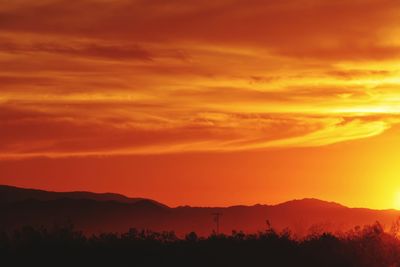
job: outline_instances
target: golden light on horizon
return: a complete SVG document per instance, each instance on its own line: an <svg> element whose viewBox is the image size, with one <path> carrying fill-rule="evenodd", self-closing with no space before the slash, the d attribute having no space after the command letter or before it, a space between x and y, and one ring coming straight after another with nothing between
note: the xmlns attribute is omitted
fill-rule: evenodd
<svg viewBox="0 0 400 267"><path fill-rule="evenodd" d="M395 194L393 208L394 206L394 209L400 210L400 191L397 191Z"/></svg>

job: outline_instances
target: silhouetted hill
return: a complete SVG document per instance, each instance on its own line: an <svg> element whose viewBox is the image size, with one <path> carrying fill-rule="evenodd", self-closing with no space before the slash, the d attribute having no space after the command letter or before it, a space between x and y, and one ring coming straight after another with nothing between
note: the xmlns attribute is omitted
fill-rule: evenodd
<svg viewBox="0 0 400 267"><path fill-rule="evenodd" d="M74 199L89 199L99 201L114 201L124 203L150 202L154 204L166 207L165 205L157 202L153 200L141 198L130 198L120 194L110 193L96 193L83 191L65 192L53 192L41 190L20 188L6 185L0 185L0 202L16 202L25 200L30 199L45 201L54 200L63 198Z"/></svg>
<svg viewBox="0 0 400 267"><path fill-rule="evenodd" d="M130 198L116 194L99 194L87 192L66 192L62 193L20 188L5 186L0 186L0 227L9 230L25 225L48 226L55 223L62 224L66 222L72 222L76 227L87 233L100 232L123 232L132 227L157 231L174 231L179 235L194 231L201 235L208 235L216 227L211 213L221 212L220 231L228 234L233 230L242 230L246 232L254 232L266 230L268 220L272 227L279 231L289 227L298 236L306 235L310 232L320 233L324 231L336 232L350 229L357 225L367 225L379 220L387 229L400 214L397 210L376 210L360 208L349 208L337 203L311 199L295 200L275 205L234 206L230 207L192 207L186 206L171 208L152 200L137 198Z"/></svg>
<svg viewBox="0 0 400 267"><path fill-rule="evenodd" d="M276 207L285 208L302 208L300 209L307 208L316 209L320 208L324 209L329 208L346 208L346 207L338 203L325 201L313 198L305 198L303 199L297 200L292 200L282 203L276 205Z"/></svg>

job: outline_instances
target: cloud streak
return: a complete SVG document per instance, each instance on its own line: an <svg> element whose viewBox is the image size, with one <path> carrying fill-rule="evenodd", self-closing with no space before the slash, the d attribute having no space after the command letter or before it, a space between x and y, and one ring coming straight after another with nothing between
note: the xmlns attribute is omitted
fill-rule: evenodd
<svg viewBox="0 0 400 267"><path fill-rule="evenodd" d="M181 117L166 115L157 117L151 114L145 114L146 108L140 113L138 108L132 108L128 114L113 114L118 105L113 106L105 106L101 109L105 115L99 116L87 112L84 119L77 115L90 107L74 107L50 114L38 107L25 110L10 106L1 110L2 118L0 125L3 130L0 134L1 157L12 157L47 156L52 157L69 156L133 154L155 154L206 151L220 152L227 151L254 150L277 147L321 146L338 142L370 137L381 133L390 127L390 117L377 116L373 117L348 117L344 118L306 115L295 117L291 114L277 114L273 115L206 112Z"/></svg>
<svg viewBox="0 0 400 267"><path fill-rule="evenodd" d="M5 67L0 69L0 158L42 156L56 157L88 155L147 154L213 151L217 152L268 149L278 147L320 146L376 136L398 123L399 80L400 41L394 37L400 31L398 15L400 4L393 0L342 1L312 0L291 1L229 0L212 3L201 1L86 0L82 1L48 0L44 1L20 0L3 3L0 8L0 65Z"/></svg>

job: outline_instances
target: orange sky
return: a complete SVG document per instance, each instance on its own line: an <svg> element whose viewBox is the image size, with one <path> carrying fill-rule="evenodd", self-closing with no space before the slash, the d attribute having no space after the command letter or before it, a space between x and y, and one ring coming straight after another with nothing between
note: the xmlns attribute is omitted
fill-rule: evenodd
<svg viewBox="0 0 400 267"><path fill-rule="evenodd" d="M377 208L400 208L400 124L400 37L400 2L396 0L369 0L339 1L317 0L284 0L280 1L242 0L203 1L199 0L83 0L77 1L55 0L12 0L0 4L0 183L55 190L116 191L132 196L150 197L170 205L218 205L274 203L294 198L313 197L340 202L347 205Z"/></svg>

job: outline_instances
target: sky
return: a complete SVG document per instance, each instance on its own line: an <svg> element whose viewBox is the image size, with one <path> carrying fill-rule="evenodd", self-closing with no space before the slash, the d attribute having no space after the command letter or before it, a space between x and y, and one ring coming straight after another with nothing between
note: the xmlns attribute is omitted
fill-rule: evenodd
<svg viewBox="0 0 400 267"><path fill-rule="evenodd" d="M0 0L0 183L58 191L81 190L122 193L131 196L149 197L169 205L222 206L259 203L272 204L296 198L312 197L338 202L352 207L387 208L400 208L400 89L400 3L396 0L281 0L223 0L219 1L183 0L12 0Z"/></svg>

